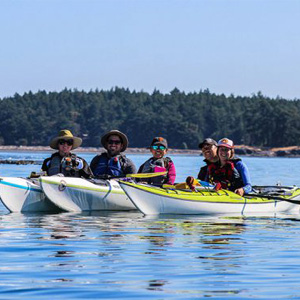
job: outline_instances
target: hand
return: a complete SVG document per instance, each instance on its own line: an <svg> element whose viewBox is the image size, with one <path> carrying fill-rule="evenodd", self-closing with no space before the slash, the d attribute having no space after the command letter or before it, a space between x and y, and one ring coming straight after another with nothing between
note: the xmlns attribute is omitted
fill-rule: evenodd
<svg viewBox="0 0 300 300"><path fill-rule="evenodd" d="M191 190L194 191L195 191L195 183L196 185L194 177L190 176L189 175L186 179L186 183Z"/></svg>
<svg viewBox="0 0 300 300"><path fill-rule="evenodd" d="M234 192L239 195L242 196L244 195L244 189L242 188L238 188L240 189L236 189Z"/></svg>

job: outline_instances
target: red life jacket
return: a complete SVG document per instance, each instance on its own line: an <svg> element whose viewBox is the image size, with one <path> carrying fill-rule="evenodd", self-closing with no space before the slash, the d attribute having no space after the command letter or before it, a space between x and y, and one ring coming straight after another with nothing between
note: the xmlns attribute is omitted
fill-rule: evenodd
<svg viewBox="0 0 300 300"><path fill-rule="evenodd" d="M213 163L212 163L208 165L208 172L209 182L212 183L217 184L219 183L223 189L225 189L232 190L233 188L235 179L234 174L235 166L234 168L234 163L231 161L227 161L225 165L221 168L219 164Z"/></svg>

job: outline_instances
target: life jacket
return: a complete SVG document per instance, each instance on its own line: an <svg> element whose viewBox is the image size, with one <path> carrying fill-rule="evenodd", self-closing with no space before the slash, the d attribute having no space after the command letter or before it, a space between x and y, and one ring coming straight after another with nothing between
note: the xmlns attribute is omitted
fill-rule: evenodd
<svg viewBox="0 0 300 300"><path fill-rule="evenodd" d="M122 155L118 155L114 157L110 158L108 157L106 153L102 153L99 157L96 168L95 168L94 172L93 172L95 176L101 175L105 175L105 174L113 176L123 176L124 174L122 168L122 162L123 158Z"/></svg>
<svg viewBox="0 0 300 300"><path fill-rule="evenodd" d="M218 163L212 163L208 165L208 178L210 183L216 184L220 184L221 188L233 191L243 186L244 185L241 176L235 167L235 162L240 161L240 159L238 158L234 158L229 161L227 161L225 165L221 167Z"/></svg>
<svg viewBox="0 0 300 300"><path fill-rule="evenodd" d="M141 173L154 173L159 172L168 171L169 167L169 164L171 160L169 157L165 157L158 159L152 157L146 161L142 166ZM167 173L166 175L158 176L150 178L147 179L147 183L150 184L157 185L161 185L166 182L167 178Z"/></svg>
<svg viewBox="0 0 300 300"><path fill-rule="evenodd" d="M62 158L58 153L54 153L51 157L47 164L48 168L47 173L49 176L56 175L60 173L67 177L80 177L79 173L79 169L82 168L82 164L83 166L82 160L77 157L76 154L72 154L68 156Z"/></svg>

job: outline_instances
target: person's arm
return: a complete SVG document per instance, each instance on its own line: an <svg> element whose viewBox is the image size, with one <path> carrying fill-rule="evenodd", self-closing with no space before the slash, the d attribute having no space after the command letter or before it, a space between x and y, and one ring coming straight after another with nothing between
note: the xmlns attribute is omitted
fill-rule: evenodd
<svg viewBox="0 0 300 300"><path fill-rule="evenodd" d="M88 178L93 177L93 173L91 169L88 164L83 158L77 157L78 159L78 168L80 171L79 170L80 176L81 176L85 178Z"/></svg>
<svg viewBox="0 0 300 300"><path fill-rule="evenodd" d="M175 181L176 177L176 171L175 166L172 160L171 162L170 160L169 165L167 177L167 184L171 184L173 185Z"/></svg>
<svg viewBox="0 0 300 300"><path fill-rule="evenodd" d="M138 173L142 173L143 167L145 163L143 163L139 168L137 172ZM145 181L143 182L147 182L147 179L146 181L144 180L146 179L142 180L139 178L135 178L135 181L138 182Z"/></svg>
<svg viewBox="0 0 300 300"><path fill-rule="evenodd" d="M143 168L145 164L144 162L139 168L137 172L138 173L142 173Z"/></svg>
<svg viewBox="0 0 300 300"><path fill-rule="evenodd" d="M202 181L206 181L207 177L207 171L208 167L207 165L202 167L201 166L200 172L199 170L198 176L197 178Z"/></svg>
<svg viewBox="0 0 300 300"><path fill-rule="evenodd" d="M41 169L43 171L47 173L48 176L49 163L51 158L46 158L43 162Z"/></svg>
<svg viewBox="0 0 300 300"><path fill-rule="evenodd" d="M136 167L132 161L128 158L126 156L126 162L125 167L123 171L125 175L130 174L136 174L137 172Z"/></svg>
<svg viewBox="0 0 300 300"><path fill-rule="evenodd" d="M250 178L250 174L248 168L242 161L238 161L235 166L237 170L240 174L242 176L242 180L244 184L243 189L245 194L247 194L251 192L252 191L252 187Z"/></svg>
<svg viewBox="0 0 300 300"><path fill-rule="evenodd" d="M96 170L99 159L99 155L96 155L92 160L90 163L90 168L93 173L95 170Z"/></svg>

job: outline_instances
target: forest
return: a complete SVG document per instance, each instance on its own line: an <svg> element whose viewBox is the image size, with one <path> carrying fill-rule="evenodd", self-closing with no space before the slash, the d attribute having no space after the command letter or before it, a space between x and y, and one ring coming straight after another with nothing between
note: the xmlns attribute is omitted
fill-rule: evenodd
<svg viewBox="0 0 300 300"><path fill-rule="evenodd" d="M116 87L109 90L92 90L88 92L84 91L65 89L59 92L53 92L39 91L35 93L30 92L0 99L0 145L47 146L51 138L56 135L60 129L69 129L77 136L83 139L83 147L100 147L100 137L109 130L117 129L125 133L129 140L129 147L147 147L154 136L162 136L167 139L170 148L187 149L196 149L200 141L209 136L217 140L223 137L227 137L233 140L235 144L262 147L279 147L297 145L300 138L300 101L266 97L259 92L250 96L219 95L212 93L207 89L191 93L186 93L175 88L169 93L162 93L156 89L151 93Z"/></svg>

